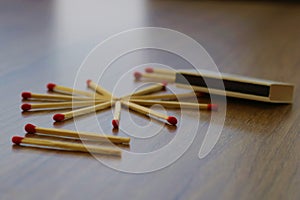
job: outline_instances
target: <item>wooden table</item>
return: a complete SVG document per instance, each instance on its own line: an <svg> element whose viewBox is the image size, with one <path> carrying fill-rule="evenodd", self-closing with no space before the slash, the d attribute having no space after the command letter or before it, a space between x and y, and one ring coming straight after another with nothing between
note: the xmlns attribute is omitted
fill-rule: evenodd
<svg viewBox="0 0 300 200"><path fill-rule="evenodd" d="M1 125L0 196L0 200L24 199L210 199L300 199L300 178L299 165L300 145L299 138L300 110L299 97L300 7L298 3L236 1L232 2L215 1L211 2L191 1L91 1L69 1L13 1L0 1L0 51ZM73 85L79 66L90 50L110 36L125 30L146 26L154 26L174 29L190 36L202 44L217 64L220 71L280 81L290 82L296 84L294 105L276 105L228 98L226 119L221 136L209 155L200 160L197 155L209 122L210 112L202 112L200 118L194 118L190 114L188 123L179 123L177 128L171 127L158 120L149 125L147 117L131 112L130 117L126 110L122 116L121 129L117 132L112 131L110 120L112 116L111 110L97 113L98 121L106 134L126 135L123 130L131 130L131 124L139 124L143 130L132 134L143 137L150 134L154 127L161 127L159 134L147 139L133 138L129 151L134 152L149 152L163 147L178 134L187 133L194 130L194 124L200 123L195 140L182 157L169 166L157 171L139 174L125 173L109 168L89 154L21 147L12 145L10 138L14 135L24 135L23 125L30 122L40 126L75 129L73 120L63 123L53 124L51 117L57 111L33 112L22 113L19 107L21 103L20 93L25 90L37 92L45 92L45 86L49 81L69 86ZM115 62L111 76L117 76L117 68L154 60L181 69L184 62L177 61L165 53L147 51L129 55L120 62ZM91 115L77 119L89 130L97 130L90 120ZM132 162L131 165L148 166L162 160L153 160L149 163ZM102 157L103 161L126 162L126 157L114 160L110 157ZM128 79L128 89L134 89L138 84ZM111 89L113 82L104 82L105 87ZM180 116L180 112L172 110L173 115ZM85 89L85 83L81 83L81 89ZM184 127L184 131L179 133L180 127Z"/></svg>

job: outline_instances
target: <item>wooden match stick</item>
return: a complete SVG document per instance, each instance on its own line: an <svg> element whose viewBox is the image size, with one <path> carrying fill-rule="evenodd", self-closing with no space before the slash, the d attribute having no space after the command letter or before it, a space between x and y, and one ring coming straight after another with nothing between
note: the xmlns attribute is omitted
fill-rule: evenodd
<svg viewBox="0 0 300 200"><path fill-rule="evenodd" d="M163 119L169 122L170 124L175 125L177 124L177 119L173 116L169 116L150 109L145 107L132 102L125 101L121 101L123 104L130 108L130 109L143 114L157 117L158 118Z"/></svg>
<svg viewBox="0 0 300 200"><path fill-rule="evenodd" d="M87 86L97 92L97 93L107 97L111 98L113 97L111 93L105 89L106 88L101 87L91 80L87 80Z"/></svg>
<svg viewBox="0 0 300 200"><path fill-rule="evenodd" d="M162 74L145 73L135 72L134 75L136 79L137 80L141 80L139 79L143 78L154 80L163 81L170 83L174 83L176 78L175 74L174 76Z"/></svg>
<svg viewBox="0 0 300 200"><path fill-rule="evenodd" d="M167 75L175 76L176 72L175 70L170 70L161 68L157 68L147 67L149 68L145 68L145 72L148 73L164 74Z"/></svg>
<svg viewBox="0 0 300 200"><path fill-rule="evenodd" d="M217 110L218 108L219 107L215 104L203 104L187 102L168 101L163 101L147 100L143 100L131 99L131 102L138 103L136 104L147 106L151 106L157 104L161 105L167 108L180 108L197 109L213 110Z"/></svg>
<svg viewBox="0 0 300 200"><path fill-rule="evenodd" d="M174 94L167 94L151 95L146 95L136 96L132 96L131 99L142 99L146 100L157 99L171 99L169 100L177 99L186 98L195 97L199 97L203 95L202 93L196 92L197 93L193 92L189 92L191 93Z"/></svg>
<svg viewBox="0 0 300 200"><path fill-rule="evenodd" d="M110 155L121 156L121 152L119 149L115 148L101 147L93 145L86 145L75 143L67 142L57 141L42 139L33 138L29 138L18 136L13 136L12 138L12 142L18 145L23 144L36 145L46 147L51 147L58 148L62 150L67 150L84 152L97 153L105 155Z"/></svg>
<svg viewBox="0 0 300 200"><path fill-rule="evenodd" d="M62 129L48 128L38 127L32 124L28 124L24 127L26 132L33 134L38 133L43 133L41 134L60 136L73 138L77 138L95 141L109 141L116 144L129 144L131 138L127 137L122 137L109 135L93 133L85 132L79 132L70 130Z"/></svg>
<svg viewBox="0 0 300 200"><path fill-rule="evenodd" d="M114 116L112 122L112 124L114 128L118 128L119 126L120 119L121 109L121 103L120 101L116 101L115 105Z"/></svg>
<svg viewBox="0 0 300 200"><path fill-rule="evenodd" d="M63 86L52 83L48 83L47 86L48 90L51 91L61 93L75 95L79 95L83 96L100 98L102 97L103 99L103 97L95 93L93 93L86 91L79 90Z"/></svg>
<svg viewBox="0 0 300 200"><path fill-rule="evenodd" d="M63 108L67 108L80 107L89 106L105 102L106 100L101 100L96 101L83 101L65 102L60 102L48 103L44 103L30 104L28 103L22 104L21 109L24 111L28 111L32 109L40 109Z"/></svg>
<svg viewBox="0 0 300 200"><path fill-rule="evenodd" d="M24 98L22 99L38 99L55 100L66 101L79 100L83 100L88 101L86 100L91 100L91 98L85 97L79 97L64 95L57 95L41 94L28 92L24 92L20 95Z"/></svg>
<svg viewBox="0 0 300 200"><path fill-rule="evenodd" d="M156 92L163 90L167 89L166 88L167 83L165 82L163 83L156 83L151 86L145 88L137 91L138 92L134 92L133 94L130 95L133 96L137 96L144 95Z"/></svg>
<svg viewBox="0 0 300 200"><path fill-rule="evenodd" d="M121 97L121 99L125 99L130 97L144 95L156 92L163 90L167 89L166 88L167 83L156 83L147 87L137 91L129 95L127 95L123 97Z"/></svg>
<svg viewBox="0 0 300 200"><path fill-rule="evenodd" d="M58 122L73 118L74 117L75 117L86 114L98 111L107 108L111 107L114 102L109 101L107 102L102 103L92 106L86 107L72 111L63 113L55 114L52 119Z"/></svg>

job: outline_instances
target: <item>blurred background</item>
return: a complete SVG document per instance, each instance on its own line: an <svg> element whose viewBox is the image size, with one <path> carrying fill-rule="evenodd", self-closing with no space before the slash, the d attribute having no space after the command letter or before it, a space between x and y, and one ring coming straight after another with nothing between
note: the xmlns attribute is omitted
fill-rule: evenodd
<svg viewBox="0 0 300 200"><path fill-rule="evenodd" d="M165 27L179 31L197 40L208 51L222 71L234 72L237 67L243 73L257 76L253 70L264 68L261 76L268 78L267 71L271 68L284 67L296 61L297 53L294 49L299 49L299 22L300 18L299 11L299 4L292 1L187 1L165 0L161 1L133 0L127 2L114 0L110 1L94 0L85 1L71 0L57 1L59 0L23 1L19 0L11 2L1 0L0 5L0 71L1 75L12 72L25 66L29 67L39 63L39 67L47 66L52 68L61 67L71 69L77 68L90 50L96 45L110 36L129 29L147 26ZM280 60L270 59L279 56ZM268 61L268 68L264 63Z"/></svg>

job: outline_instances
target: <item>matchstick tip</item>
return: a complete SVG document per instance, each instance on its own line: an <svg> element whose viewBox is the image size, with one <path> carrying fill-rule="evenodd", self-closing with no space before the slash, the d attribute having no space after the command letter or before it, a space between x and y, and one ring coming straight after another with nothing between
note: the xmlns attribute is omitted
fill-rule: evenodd
<svg viewBox="0 0 300 200"><path fill-rule="evenodd" d="M207 109L207 110L211 110L216 111L218 110L218 105L216 104L208 104Z"/></svg>
<svg viewBox="0 0 300 200"><path fill-rule="evenodd" d="M12 138L12 142L18 145L21 143L24 138L25 137L17 136L13 136Z"/></svg>
<svg viewBox="0 0 300 200"><path fill-rule="evenodd" d="M29 92L22 92L21 96L22 96L23 99L26 99L31 98L31 93Z"/></svg>
<svg viewBox="0 0 300 200"><path fill-rule="evenodd" d="M167 119L167 120L170 124L175 125L177 124L177 119L173 116L169 116Z"/></svg>
<svg viewBox="0 0 300 200"><path fill-rule="evenodd" d="M149 67L145 69L145 72L149 73L153 73L154 72L153 68Z"/></svg>
<svg viewBox="0 0 300 200"><path fill-rule="evenodd" d="M163 88L165 91L167 84L168 86L168 82L167 81L163 81L162 84L164 88Z"/></svg>
<svg viewBox="0 0 300 200"><path fill-rule="evenodd" d="M91 81L90 79L86 81L87 85L89 86L92 80Z"/></svg>
<svg viewBox="0 0 300 200"><path fill-rule="evenodd" d="M24 128L27 133L32 133L30 134L36 133L36 126L35 126L32 124L26 124Z"/></svg>
<svg viewBox="0 0 300 200"><path fill-rule="evenodd" d="M112 120L112 124L114 128L119 128L119 120L114 120L116 119Z"/></svg>
<svg viewBox="0 0 300 200"><path fill-rule="evenodd" d="M49 91L53 91L54 87L55 89L56 84L52 83L48 83L47 86L47 87Z"/></svg>
<svg viewBox="0 0 300 200"><path fill-rule="evenodd" d="M66 117L62 114L56 114L53 116L53 120L55 120L57 122L63 121L65 118Z"/></svg>
<svg viewBox="0 0 300 200"><path fill-rule="evenodd" d="M21 108L23 111L27 111L31 109L31 104L30 104L24 103L26 104L22 104Z"/></svg>
<svg viewBox="0 0 300 200"><path fill-rule="evenodd" d="M138 72L136 72L135 71L134 76L138 81L142 76L142 73Z"/></svg>

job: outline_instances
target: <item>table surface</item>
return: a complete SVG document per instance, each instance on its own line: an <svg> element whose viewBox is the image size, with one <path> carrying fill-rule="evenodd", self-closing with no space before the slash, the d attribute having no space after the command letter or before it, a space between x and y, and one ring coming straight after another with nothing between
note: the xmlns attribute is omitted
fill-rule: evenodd
<svg viewBox="0 0 300 200"><path fill-rule="evenodd" d="M300 4L264 1L140 1L45 1L0 1L0 78L1 100L0 179L0 199L7 199L173 199L300 199L300 177L299 166L300 144L299 137L300 111L299 96ZM168 126L159 120L150 121L145 116L124 110L122 114L121 127L119 131L113 131L110 122L113 113L108 109L94 116L81 117L77 119L82 128L93 131L97 130L91 119L96 119L105 133L122 136L129 132L132 139L130 148L123 149L132 152L148 152L160 149L174 139L176 135L188 134L196 130L197 134L193 142L181 157L169 166L153 172L137 174L120 172L105 165L98 160L110 163L124 164L142 169L156 164L166 158L152 159L148 162L129 161L128 157L116 158L101 156L97 159L89 154L15 146L10 142L12 135L24 135L23 127L27 123L32 123L40 126L75 129L74 121L70 120L62 123L53 123L51 116L58 111L21 112L20 107L21 103L20 92L27 90L37 92L46 92L45 86L49 81L68 86L73 86L80 65L89 52L99 43L111 36L122 31L146 26L168 28L184 33L197 41L204 47L214 60L221 72L225 72L279 81L291 82L296 85L293 105L276 105L236 99L227 99L226 119L219 139L210 153L202 159L198 158L199 149L204 138L207 127L213 123L210 119L211 113L203 111L197 119L193 110L182 114L176 110L169 110L173 114L187 121L180 121L177 127ZM105 75L113 79L102 84L110 90L120 75L118 69L129 69L142 63L153 62L161 63L175 68L181 68L185 61L173 59L168 53L150 50L131 54L112 64L111 71ZM129 78L124 86L131 90L140 85ZM86 83L82 82L78 87L84 89ZM94 74L90 74L91 78L96 78Z"/></svg>

